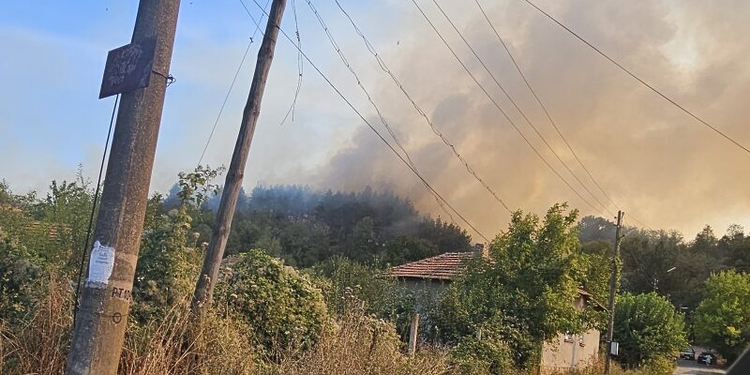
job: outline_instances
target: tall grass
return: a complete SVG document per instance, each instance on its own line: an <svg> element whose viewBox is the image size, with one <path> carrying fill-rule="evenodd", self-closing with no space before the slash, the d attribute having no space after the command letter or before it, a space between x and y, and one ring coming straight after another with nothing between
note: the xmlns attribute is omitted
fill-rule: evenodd
<svg viewBox="0 0 750 375"><path fill-rule="evenodd" d="M32 314L26 319L11 328L10 323L0 320L0 375L28 374L50 375L63 373L65 361L70 342L72 319L71 311L72 303L72 294L67 285L51 276L48 285L49 292L45 299L40 302Z"/></svg>
<svg viewBox="0 0 750 375"><path fill-rule="evenodd" d="M306 351L287 350L273 355L274 361L261 359L254 347L251 330L238 319L208 311L200 324L194 321L186 300L176 305L161 318L139 325L131 323L127 332L119 367L118 375L321 375L464 375L461 368L446 350L438 348L423 348L413 357L407 356L393 324L372 317L357 309L345 312L323 335L314 347ZM72 292L65 285L70 285L50 278L48 296L36 306L35 312L20 324L11 325L0 320L0 375L50 375L63 374L67 352L70 346L72 319ZM666 369L623 370L616 366L612 371L612 375L662 375ZM601 365L596 364L589 368L577 371L554 372L554 375L597 375L603 373ZM530 375L536 372L512 371L512 375Z"/></svg>
<svg viewBox="0 0 750 375"><path fill-rule="evenodd" d="M359 309L345 312L332 330L326 333L315 347L298 358L284 361L277 366L268 369L268 374L311 375L367 375L390 374L398 375L415 374L434 375L445 374L448 368L446 352L438 351L427 351L414 357L408 357L402 351L403 346L392 324L369 316Z"/></svg>

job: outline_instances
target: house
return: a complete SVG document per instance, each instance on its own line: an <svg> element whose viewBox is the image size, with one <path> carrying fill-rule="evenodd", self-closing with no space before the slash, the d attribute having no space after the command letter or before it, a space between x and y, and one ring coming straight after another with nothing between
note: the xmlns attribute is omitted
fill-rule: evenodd
<svg viewBox="0 0 750 375"><path fill-rule="evenodd" d="M407 288L428 295L435 295L441 292L455 278L463 272L466 261L478 256L487 257L483 246L477 245L475 252L459 252L447 253L393 267L390 271L390 275L397 278L403 282ZM560 334L557 339L552 342L544 342L542 349L542 369L544 373L585 367L596 360L599 352L600 334L598 330L592 329L586 332L577 334L569 333ZM580 288L574 305L582 311L590 306L600 308L599 304L594 301L591 294ZM417 300L416 305L417 311L423 311L421 301Z"/></svg>

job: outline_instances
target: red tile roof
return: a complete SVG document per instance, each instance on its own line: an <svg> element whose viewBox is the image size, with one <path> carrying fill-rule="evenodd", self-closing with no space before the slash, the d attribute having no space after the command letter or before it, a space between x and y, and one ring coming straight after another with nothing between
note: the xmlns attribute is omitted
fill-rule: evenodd
<svg viewBox="0 0 750 375"><path fill-rule="evenodd" d="M436 256L408 263L391 268L390 273L391 276L402 278L415 278L433 280L451 280L460 274L464 268L464 261L468 260L476 256L477 252L454 252L452 253L446 253ZM606 310L603 306L596 301L591 294L582 288L578 288L578 294L587 300L592 302L599 308Z"/></svg>
<svg viewBox="0 0 750 375"><path fill-rule="evenodd" d="M463 271L464 265L464 261L472 258L478 254L474 252L456 252L452 253L447 253L393 267L389 275L401 278L413 278L443 280L450 280L457 276Z"/></svg>

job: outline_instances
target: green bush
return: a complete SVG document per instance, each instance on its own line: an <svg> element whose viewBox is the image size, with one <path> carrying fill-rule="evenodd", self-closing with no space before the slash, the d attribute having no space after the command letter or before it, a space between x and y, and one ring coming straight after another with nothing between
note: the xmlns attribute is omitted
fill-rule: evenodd
<svg viewBox="0 0 750 375"><path fill-rule="evenodd" d="M713 275L705 282L706 296L695 311L695 322L694 327L697 340L702 344L714 349L730 363L734 361L750 343L750 275L730 269Z"/></svg>
<svg viewBox="0 0 750 375"><path fill-rule="evenodd" d="M34 309L35 304L46 295L44 281L45 271L40 259L29 254L23 246L0 231L0 321L5 320L13 324L35 310Z"/></svg>
<svg viewBox="0 0 750 375"><path fill-rule="evenodd" d="M166 214L155 216L143 235L134 283L132 315L139 322L145 322L151 319L158 319L166 314L169 308L191 295L194 288L199 269L201 254L199 250L190 246L190 240L189 236L191 219L184 206L178 209L172 210Z"/></svg>
<svg viewBox="0 0 750 375"><path fill-rule="evenodd" d="M281 260L268 256L261 250L252 250L239 256L232 261L230 266L226 266L215 294L216 303L225 307L228 312L247 322L252 331L252 336L260 350L276 359L280 353L308 349L316 343L329 322L328 314L321 291L306 277L290 267L285 266Z"/></svg>
<svg viewBox="0 0 750 375"><path fill-rule="evenodd" d="M474 336L465 336L461 340L450 352L450 358L456 368L458 373L466 375L505 374L513 369L512 353L506 344L500 338L495 335L486 334L480 339Z"/></svg>
<svg viewBox="0 0 750 375"><path fill-rule="evenodd" d="M397 280L385 275L386 271L356 262L343 257L336 257L315 267L314 272L326 280L320 280L321 286L325 293L326 303L332 313L342 316L353 307L363 308L366 313L394 323L402 340L408 340L408 334L412 316L415 312L415 302L414 295Z"/></svg>
<svg viewBox="0 0 750 375"><path fill-rule="evenodd" d="M614 326L614 339L619 342L619 360L630 369L650 365L658 370L661 362L672 360L677 352L688 345L686 336L683 316L675 311L675 307L665 298L654 293L633 295L635 294L625 293L619 297L616 306Z"/></svg>

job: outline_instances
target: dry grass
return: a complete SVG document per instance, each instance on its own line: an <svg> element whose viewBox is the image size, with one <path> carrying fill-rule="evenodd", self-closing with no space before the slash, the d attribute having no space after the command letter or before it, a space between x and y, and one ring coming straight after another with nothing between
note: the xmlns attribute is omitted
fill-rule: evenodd
<svg viewBox="0 0 750 375"><path fill-rule="evenodd" d="M190 313L188 302L183 302L172 308L163 319L140 326L131 325L127 333L118 374L125 375L321 375L462 375L459 368L452 365L447 351L435 348L423 348L413 357L407 356L392 324L374 318L359 311L350 311L321 337L316 346L307 352L275 353L274 357L283 359L277 362L260 360L253 349L250 330L234 319L208 312L201 324L196 324ZM50 279L48 297L37 306L35 315L30 317L22 326L10 327L0 320L0 375L54 375L63 373L67 352L70 344L72 293L60 285L67 285ZM592 368L571 372L558 372L553 375L597 375L603 373L601 364L595 364ZM648 371L627 371L614 367L611 375L658 375ZM514 375L525 375L529 372L514 371Z"/></svg>
<svg viewBox="0 0 750 375"><path fill-rule="evenodd" d="M142 327L132 326L127 335L118 373L124 375L181 374L212 374L251 375L257 373L252 348L243 332L248 332L234 320L221 318L209 312L201 324L197 325L190 313L189 304L185 301L171 309L161 322L151 322Z"/></svg>
<svg viewBox="0 0 750 375"><path fill-rule="evenodd" d="M37 306L35 314L21 324L11 328L8 323L0 321L0 375L31 374L45 375L62 374L69 345L72 321L71 311L72 303L71 293L67 289L66 284L50 278L48 296Z"/></svg>
<svg viewBox="0 0 750 375"><path fill-rule="evenodd" d="M446 353L434 350L429 350L411 358L402 353L402 345L392 324L370 317L359 311L347 313L334 329L324 335L317 346L297 359L285 361L277 366L266 369L267 374L309 375L367 375L392 374L396 375L417 374L431 375L445 374L448 368Z"/></svg>

